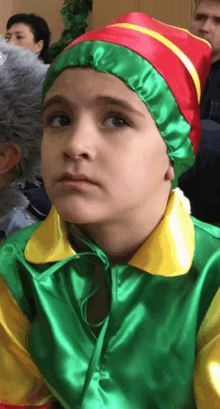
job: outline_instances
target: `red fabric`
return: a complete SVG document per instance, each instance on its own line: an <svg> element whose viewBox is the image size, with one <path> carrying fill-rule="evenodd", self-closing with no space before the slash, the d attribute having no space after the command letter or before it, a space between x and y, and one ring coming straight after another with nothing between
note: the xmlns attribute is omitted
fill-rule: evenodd
<svg viewBox="0 0 220 409"><path fill-rule="evenodd" d="M210 47L202 41L196 37L192 36L190 33L175 27L170 26L158 21L153 19L149 16L144 13L130 13L113 20L110 24L127 22L125 23L135 24L148 29L155 31L159 33L168 39L174 44L182 50L185 55L187 55L195 67L199 75L201 83L201 87L203 88L210 69L210 65L211 51ZM201 53L205 56L206 51L206 58L201 65Z"/></svg>
<svg viewBox="0 0 220 409"><path fill-rule="evenodd" d="M192 143L196 155L198 151L201 133L200 114L196 89L194 82L188 70L176 54L166 46L156 39L140 32L121 27L106 27L91 31L76 39L66 47L64 51L72 47L78 43L86 41L102 41L120 45L129 48L151 63L154 67L165 80L172 92L182 114L191 127L191 131L189 137ZM134 24L158 32L180 48L185 55L191 60L199 76L202 90L210 69L212 53L211 48L204 42L185 31L171 27L155 20L143 13L129 13L114 20L108 24L125 23Z"/></svg>
<svg viewBox="0 0 220 409"><path fill-rule="evenodd" d="M208 45L196 37L187 32L177 28L169 26L165 24L153 19L145 13L128 13L110 22L108 25L124 23L134 24L157 32L165 37L182 50L185 55L191 60L197 71L200 78L202 88L203 88L210 69L212 51ZM109 33L108 39L104 40L103 35L101 40L115 43L114 38L115 40L114 30L118 30L117 27L106 30L107 25L103 28L91 31L76 39L65 48L67 49L80 42L85 41L98 40L97 36L102 33L104 34ZM146 42L146 34L136 32L132 34L137 43L137 35L143 35L145 39L145 43L144 47L139 47L139 53L145 58L145 53L148 52L148 57L151 52L151 44ZM124 40L121 36L117 43L118 44L124 45L131 49L135 50L132 43L130 43L130 39L128 39L127 44L124 44ZM159 42L156 39L152 39L156 44L157 47ZM124 29L128 35L130 31L129 29ZM201 54L202 54L205 59L201 60ZM166 50L166 46L162 45ZM111 32L112 34L112 41L111 38Z"/></svg>

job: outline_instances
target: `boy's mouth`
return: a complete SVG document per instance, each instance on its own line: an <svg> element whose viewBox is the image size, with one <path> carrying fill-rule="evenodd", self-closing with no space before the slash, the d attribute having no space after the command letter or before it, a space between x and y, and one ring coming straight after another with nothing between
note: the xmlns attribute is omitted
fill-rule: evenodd
<svg viewBox="0 0 220 409"><path fill-rule="evenodd" d="M86 183L96 185L98 184L94 181L90 179L86 176L81 174L76 174L64 173L64 175L60 176L62 177L58 179L58 182L73 182L80 183L78 182Z"/></svg>

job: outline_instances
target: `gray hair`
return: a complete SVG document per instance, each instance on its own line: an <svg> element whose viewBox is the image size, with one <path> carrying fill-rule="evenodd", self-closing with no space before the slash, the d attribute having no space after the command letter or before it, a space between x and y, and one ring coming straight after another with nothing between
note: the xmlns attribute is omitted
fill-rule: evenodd
<svg viewBox="0 0 220 409"><path fill-rule="evenodd" d="M21 147L22 153L22 157L20 163L15 166L12 177L18 183L23 185L27 182L37 184L37 178L41 176L41 145L43 134L43 129L41 113L41 102L43 85L48 67L48 65L43 64L35 53L18 46L8 43L0 36L0 143L16 143Z"/></svg>

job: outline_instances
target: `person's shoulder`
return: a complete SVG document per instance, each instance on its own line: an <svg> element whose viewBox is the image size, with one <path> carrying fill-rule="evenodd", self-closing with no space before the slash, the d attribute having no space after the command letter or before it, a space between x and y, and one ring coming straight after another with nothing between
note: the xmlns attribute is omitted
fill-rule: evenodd
<svg viewBox="0 0 220 409"><path fill-rule="evenodd" d="M208 280L208 282L213 284L213 289L216 290L219 288L220 284L220 228L216 226L203 222L193 217L192 218L194 224L195 240L195 244L193 257L192 270L195 274L202 274L203 278Z"/></svg>
<svg viewBox="0 0 220 409"><path fill-rule="evenodd" d="M214 255L220 266L220 228L216 226L203 222L199 220L194 217L190 217L194 223L195 239L194 262L199 265L203 264L204 266Z"/></svg>
<svg viewBox="0 0 220 409"><path fill-rule="evenodd" d="M193 221L195 229L195 231L207 238L209 237L212 239L216 240L216 241L220 246L220 241L219 243L220 237L220 228L214 225L207 223L204 222L192 216L191 217L191 218Z"/></svg>
<svg viewBox="0 0 220 409"><path fill-rule="evenodd" d="M23 253L25 247L29 239L36 229L41 225L42 221L36 223L19 230L13 233L6 239L0 244L0 260L3 258L7 258L7 255L13 258L13 254Z"/></svg>
<svg viewBox="0 0 220 409"><path fill-rule="evenodd" d="M23 229L40 221L39 219L30 213L27 209L20 207L16 208L14 208L10 214L8 216L5 221L4 227L5 229L6 237L10 236L13 233Z"/></svg>
<svg viewBox="0 0 220 409"><path fill-rule="evenodd" d="M24 251L27 243L34 232L38 228L42 222L37 223L15 232L0 244L0 301L2 296L2 291L7 287L11 295L25 315L27 316L30 322L32 322L33 316L33 308L32 304L33 302L31 294L31 289L29 281L31 277L31 269L26 260L24 255Z"/></svg>

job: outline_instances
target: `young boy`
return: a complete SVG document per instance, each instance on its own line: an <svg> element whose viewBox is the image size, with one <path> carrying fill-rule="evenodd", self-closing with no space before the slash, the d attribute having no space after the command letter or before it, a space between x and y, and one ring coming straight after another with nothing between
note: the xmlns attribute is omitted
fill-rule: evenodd
<svg viewBox="0 0 220 409"><path fill-rule="evenodd" d="M193 165L200 140L199 103L202 87L210 68L211 50L208 44L185 31L161 23L142 13L131 13L115 20L107 26L84 35L69 45L56 59L50 68L44 86L43 119L42 169L45 186L53 205L50 213L46 220L12 235L0 248L1 270L1 290L5 296L0 330L3 350L19 367L21 352L28 362L34 361L49 389L65 408L104 409L171 409L219 407L219 322L220 272L219 229L191 218L175 190L179 175ZM38 388L38 402L44 388L43 383ZM16 311L16 317L10 313L11 305ZM28 398L19 404L30 405ZM11 349L3 340L10 339ZM23 324L18 330L20 319Z"/></svg>

